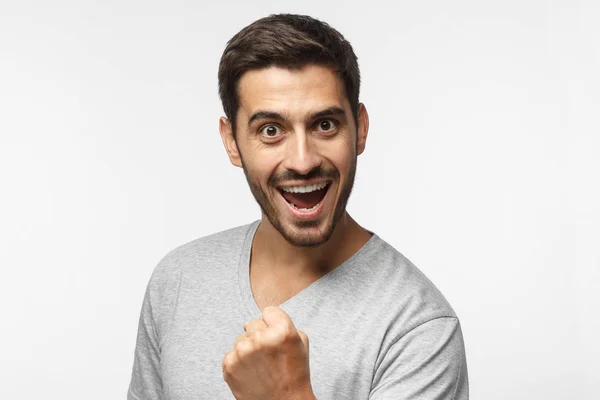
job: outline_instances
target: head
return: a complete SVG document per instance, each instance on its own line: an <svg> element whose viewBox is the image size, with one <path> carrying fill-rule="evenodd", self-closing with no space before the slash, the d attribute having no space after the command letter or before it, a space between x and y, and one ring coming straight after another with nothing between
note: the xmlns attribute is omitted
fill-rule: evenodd
<svg viewBox="0 0 600 400"><path fill-rule="evenodd" d="M252 192L268 222L290 243L297 246L316 246L328 241L344 212L353 186L357 157L364 149L368 128L368 117L365 107L358 102L360 80L357 59L350 45L341 34L326 24L307 16L289 15L274 15L257 21L242 30L229 41L221 59L219 70L219 91L226 116L220 119L221 135L232 164L243 168Z"/></svg>
<svg viewBox="0 0 600 400"><path fill-rule="evenodd" d="M297 70L308 64L327 66L335 70L342 81L356 123L359 101L360 75L356 56L350 44L341 34L326 23L304 15L280 14L262 18L249 25L236 34L228 43L220 61L218 76L220 96L225 114L231 123L235 136L237 115L240 100L239 91L239 82L244 73L250 70L275 66Z"/></svg>

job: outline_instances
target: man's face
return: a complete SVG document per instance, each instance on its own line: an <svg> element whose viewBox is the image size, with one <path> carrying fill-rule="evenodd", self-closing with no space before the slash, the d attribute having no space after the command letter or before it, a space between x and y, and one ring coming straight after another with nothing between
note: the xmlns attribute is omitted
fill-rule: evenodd
<svg viewBox="0 0 600 400"><path fill-rule="evenodd" d="M270 223L288 242L296 246L317 246L327 241L331 236L337 223L343 215L354 182L357 155L363 151L368 122L365 108L360 105L359 128L355 124L341 79L328 67L309 65L299 70L272 67L246 72L239 81L239 95L240 105L237 116L235 143L230 139L226 145L233 163L242 166L253 195ZM235 146L239 157L232 156L230 146Z"/></svg>

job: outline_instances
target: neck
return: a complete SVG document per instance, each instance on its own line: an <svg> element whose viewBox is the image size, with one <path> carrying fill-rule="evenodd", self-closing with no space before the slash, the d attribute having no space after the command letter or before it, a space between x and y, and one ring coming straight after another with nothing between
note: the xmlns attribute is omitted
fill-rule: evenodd
<svg viewBox="0 0 600 400"><path fill-rule="evenodd" d="M252 247L252 264L262 270L261 272L278 276L300 275L318 279L348 259L368 241L371 235L355 221L346 211L338 222L330 239L321 245L313 247L300 247L294 246L285 240L283 236L273 227L264 215L255 235Z"/></svg>

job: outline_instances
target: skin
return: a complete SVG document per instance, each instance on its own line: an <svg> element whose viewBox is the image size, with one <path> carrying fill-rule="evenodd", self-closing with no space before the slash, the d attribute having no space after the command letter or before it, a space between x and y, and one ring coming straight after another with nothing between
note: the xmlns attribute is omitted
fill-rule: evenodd
<svg viewBox="0 0 600 400"><path fill-rule="evenodd" d="M310 382L310 374L308 357L309 349L308 338L306 334L296 329L288 315L276 306L264 308L263 318L250 321L244 328L246 332L237 338L233 349L225 355L222 366L224 378L237 400L244 400L315 399Z"/></svg>
<svg viewBox="0 0 600 400"><path fill-rule="evenodd" d="M238 338L233 350L226 354L223 364L224 377L237 399L298 398L313 398L308 370L308 337L296 328L288 315L276 306L297 293L348 259L366 243L371 235L354 221L345 209L354 181L357 157L365 150L369 121L365 105L359 104L357 124L353 118L342 80L330 67L307 65L300 69L270 67L246 72L239 81L239 107L234 135L230 122L224 116L220 120L220 133L231 164L243 168L252 193L262 209L262 219L253 241L250 265L250 278L254 296L263 312L262 322L256 321L248 323L249 330ZM290 212L277 187L310 184L317 181L327 181L331 184L323 203L323 211L316 219L300 220ZM264 371L257 375L251 371Z"/></svg>

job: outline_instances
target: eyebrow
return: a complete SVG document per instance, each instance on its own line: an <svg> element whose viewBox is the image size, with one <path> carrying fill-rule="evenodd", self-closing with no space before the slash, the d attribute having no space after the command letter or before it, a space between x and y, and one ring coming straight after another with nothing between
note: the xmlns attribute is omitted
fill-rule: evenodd
<svg viewBox="0 0 600 400"><path fill-rule="evenodd" d="M258 120L267 119L282 121L289 119L290 118L286 118L285 114L281 114L276 112L260 110L252 114L247 123L248 127L254 122ZM345 111L340 107L334 106L308 115L308 120L314 120L325 117L330 116L345 115Z"/></svg>

